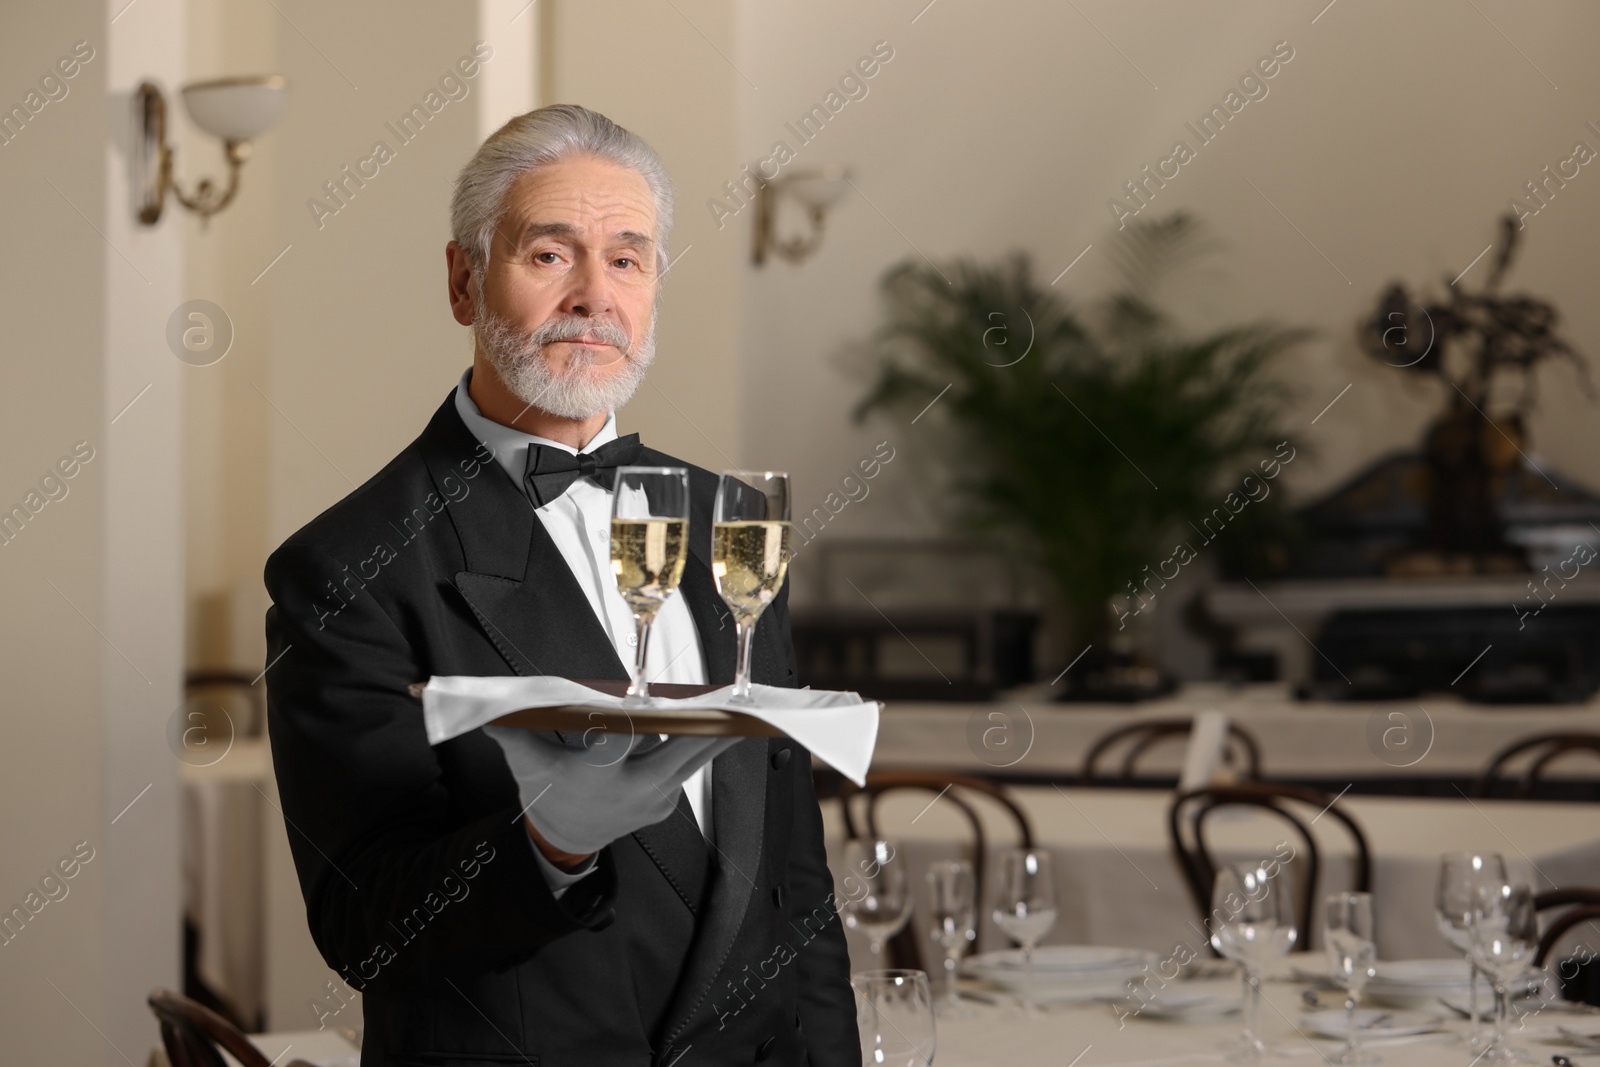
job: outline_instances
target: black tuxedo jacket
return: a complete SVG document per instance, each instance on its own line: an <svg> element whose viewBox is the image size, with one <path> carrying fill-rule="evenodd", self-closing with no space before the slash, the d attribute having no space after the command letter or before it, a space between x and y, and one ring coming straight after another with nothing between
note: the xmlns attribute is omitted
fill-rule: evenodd
<svg viewBox="0 0 1600 1067"><path fill-rule="evenodd" d="M327 963L364 994L363 1065L689 1066L756 1063L859 1067L860 1058L845 942L838 919L807 751L787 738L747 738L716 758L712 774L713 866L697 916L677 887L694 880L662 842L663 823L621 838L601 850L596 870L555 900L522 822L519 793L499 746L478 730L430 748L419 702L406 688L433 675L550 675L625 680L629 674L532 506L460 420L450 396L418 439L365 484L279 546L266 564L269 730L281 801L313 937ZM714 587L708 555L716 475L647 448L639 462L690 469L692 549L680 584L707 656L708 682L732 683L736 631ZM774 686L796 684L785 588L760 619L754 636L753 678Z"/></svg>

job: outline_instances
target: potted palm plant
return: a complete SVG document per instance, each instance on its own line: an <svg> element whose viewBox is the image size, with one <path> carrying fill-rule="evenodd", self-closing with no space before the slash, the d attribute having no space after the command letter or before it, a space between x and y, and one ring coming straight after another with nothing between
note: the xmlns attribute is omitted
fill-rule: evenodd
<svg viewBox="0 0 1600 1067"><path fill-rule="evenodd" d="M871 345L869 388L855 409L858 421L873 413L912 414L945 430L922 435L938 449L946 483L938 508L964 533L1001 540L1027 555L1051 584L1067 633L1066 656L1088 646L1092 653L1068 681L1069 691L1089 697L1127 689L1129 665L1107 647L1118 619L1108 608L1117 596L1139 591L1151 568L1171 557L1175 532L1220 502L1226 484L1288 440L1278 423L1290 391L1271 371L1275 358L1307 337L1306 331L1257 322L1198 333L1187 331L1159 304L1158 289L1171 272L1214 250L1190 217L1183 214L1131 225L1108 244L1118 283L1108 295L1080 307L1033 278L1028 257L1020 252L990 266L963 259L943 269L911 259L888 270L881 283L888 314Z"/></svg>

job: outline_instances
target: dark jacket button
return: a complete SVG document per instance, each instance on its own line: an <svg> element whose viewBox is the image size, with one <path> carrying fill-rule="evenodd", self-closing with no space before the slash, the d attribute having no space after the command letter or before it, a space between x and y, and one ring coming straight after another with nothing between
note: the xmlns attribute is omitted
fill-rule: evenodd
<svg viewBox="0 0 1600 1067"><path fill-rule="evenodd" d="M769 1057L776 1043L776 1037L769 1037L757 1047L755 1058L758 1062L765 1060Z"/></svg>
<svg viewBox="0 0 1600 1067"><path fill-rule="evenodd" d="M775 907L781 909L784 904L784 890L782 885L773 886L772 895L773 903Z"/></svg>
<svg viewBox="0 0 1600 1067"><path fill-rule="evenodd" d="M772 755L770 760L771 764L774 769L781 769L787 766L791 757L791 753L789 748L784 748L779 750Z"/></svg>

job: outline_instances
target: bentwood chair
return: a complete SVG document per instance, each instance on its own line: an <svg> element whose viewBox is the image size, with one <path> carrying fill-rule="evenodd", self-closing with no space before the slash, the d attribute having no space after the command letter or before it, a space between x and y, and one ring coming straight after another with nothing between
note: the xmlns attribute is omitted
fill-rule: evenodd
<svg viewBox="0 0 1600 1067"><path fill-rule="evenodd" d="M1078 780L1079 786L1093 786L1095 782L1098 765L1107 754L1120 745L1127 744L1114 784L1129 785L1135 779L1137 762L1153 747L1164 741L1187 738L1194 726L1191 717L1146 720L1115 729L1101 736L1087 752ZM1231 768L1243 767L1242 777L1255 781L1262 779L1260 744L1251 733L1231 721L1228 725L1228 742L1224 750L1225 764Z"/></svg>
<svg viewBox="0 0 1600 1067"><path fill-rule="evenodd" d="M1306 787L1267 783L1242 783L1231 786L1206 787L1178 795L1169 806L1168 824L1173 850L1204 923L1210 916L1212 887L1218 869L1206 837L1206 821L1219 809L1246 805L1274 815L1291 827L1298 842L1297 858L1303 858L1297 909L1297 950L1308 950L1313 923L1320 859L1310 824L1325 814L1340 824L1352 841L1355 859L1351 890L1364 893L1371 889L1371 859L1367 840L1359 824L1329 795ZM1301 817L1307 809L1312 814L1308 823Z"/></svg>
<svg viewBox="0 0 1600 1067"><path fill-rule="evenodd" d="M1033 847L1034 839L1031 824L1026 813L1000 785L979 777L948 772L902 771L869 772L865 786L859 787L847 780L843 781L838 791L845 830L848 838L880 836L878 805L885 793L910 790L926 792L947 801L963 814L970 830L975 889L980 911L987 899L984 895L984 858L986 854L986 838L982 820L972 802L979 795L993 801L1010 816L1016 830L1017 843L1022 847ZM926 938L910 923L886 944L889 967L929 968L922 958L922 946ZM864 807L864 819L857 819L853 806ZM853 804L857 795L865 797L864 805Z"/></svg>
<svg viewBox="0 0 1600 1067"><path fill-rule="evenodd" d="M158 1021L163 1045L171 1067L227 1067L221 1051L225 1051L244 1067L274 1067L240 1030L215 1012L189 998L158 988L149 995L148 1002ZM304 1060L294 1059L285 1067L314 1067Z"/></svg>
<svg viewBox="0 0 1600 1067"><path fill-rule="evenodd" d="M1541 934L1534 962L1535 968L1543 968L1549 954L1561 937L1576 926L1600 919L1600 888L1579 887L1554 890L1538 893L1534 898L1535 909L1541 912L1560 907L1569 908L1555 917Z"/></svg>
<svg viewBox="0 0 1600 1067"><path fill-rule="evenodd" d="M1509 766L1523 758L1531 759L1517 781L1512 794L1515 799L1530 799L1551 763L1570 752L1589 752L1600 756L1600 734L1580 732L1558 732L1533 735L1514 742L1495 754L1471 787L1471 794L1475 799L1495 796L1510 779Z"/></svg>

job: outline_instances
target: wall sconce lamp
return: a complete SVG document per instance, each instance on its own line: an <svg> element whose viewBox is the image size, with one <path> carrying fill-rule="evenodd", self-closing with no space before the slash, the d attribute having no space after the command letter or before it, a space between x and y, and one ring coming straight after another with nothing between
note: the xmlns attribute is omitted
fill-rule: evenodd
<svg viewBox="0 0 1600 1067"><path fill-rule="evenodd" d="M215 79L186 85L181 91L187 113L197 126L223 142L229 170L226 187L219 190L210 179L201 179L191 196L184 193L173 175L174 150L166 137L167 103L159 88L147 80L139 86L136 96L141 127L136 145L136 172L139 222L153 226L160 218L169 191L182 206L205 220L229 205L238 190L241 167L250 154L252 141L270 129L281 115L287 102L287 81L279 75L266 75Z"/></svg>
<svg viewBox="0 0 1600 1067"><path fill-rule="evenodd" d="M758 266L764 263L769 253L774 253L793 264L803 261L820 247L827 212L849 188L848 173L842 165L828 164L816 170L799 172L769 180L758 179L754 236L753 261ZM777 233L777 215L780 204L787 195L807 210L811 225L810 233L782 240Z"/></svg>

